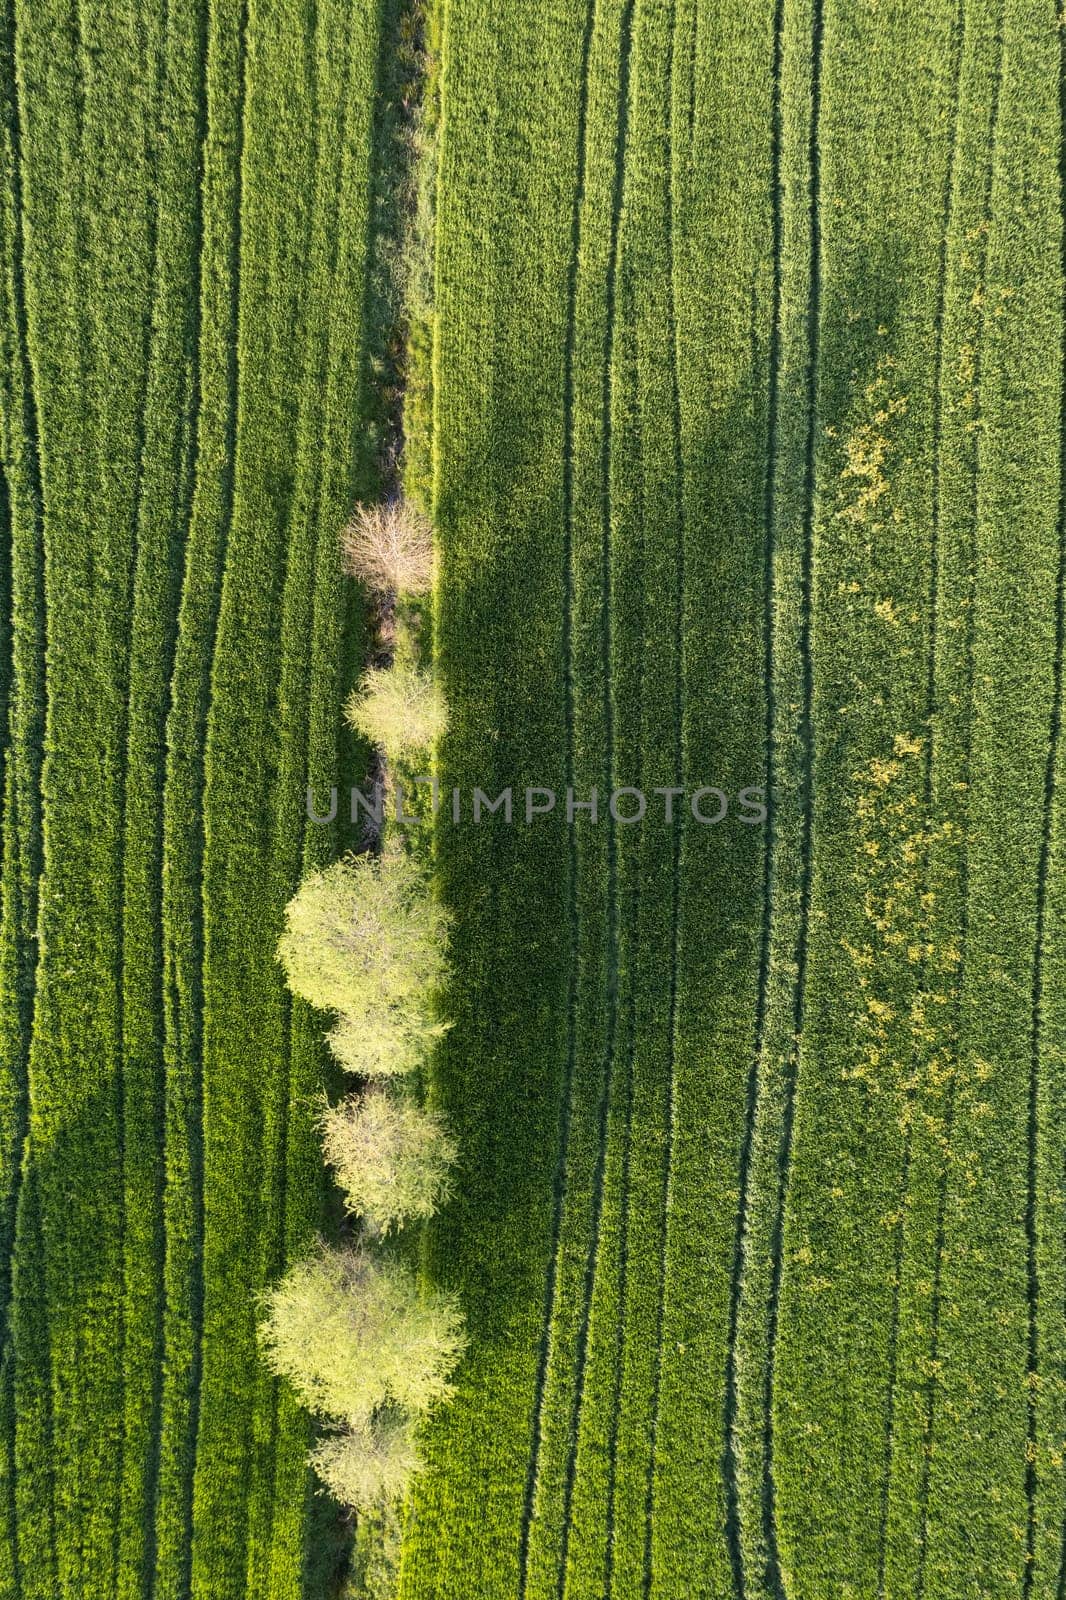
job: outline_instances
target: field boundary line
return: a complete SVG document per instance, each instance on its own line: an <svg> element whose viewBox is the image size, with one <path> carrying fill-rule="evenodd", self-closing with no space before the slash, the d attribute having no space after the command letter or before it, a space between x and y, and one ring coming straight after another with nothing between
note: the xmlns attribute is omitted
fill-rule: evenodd
<svg viewBox="0 0 1066 1600"><path fill-rule="evenodd" d="M924 1600L928 1554L929 1494L936 1421L936 1365L939 1349L943 1267L951 1150L954 1134L958 1077L953 1075L948 1090L945 1136L947 1154L940 1182L931 1316L930 1371L926 1397L925 1439L919 1496L920 1536L915 1600ZM967 701L965 783L969 786L973 757L974 665L980 487L981 433L979 425L975 433L970 518L972 533L966 632L966 665ZM1006 2L1000 6L996 45L997 64L992 93L987 173L982 208L983 219L990 217L996 146L999 132L1005 46ZM960 866L961 892L960 960L958 982L958 1004L961 1012L969 949L969 848L964 828L962 859ZM978 305L978 334L975 341L973 387L977 402L976 424L983 422L981 395L985 317L982 303ZM982 233L980 279L982 285L987 272L988 238L986 230ZM1023 1592L1028 1594L1028 1585L1023 1581Z"/></svg>
<svg viewBox="0 0 1066 1600"><path fill-rule="evenodd" d="M669 1018L667 1132L661 1195L662 1233L655 1349L652 1385L651 1435L645 1501L643 1596L651 1596L654 1570L654 1527L665 1322L668 1281L670 1221L673 1197L677 1110L676 1073L678 1038L678 973L679 969L682 830L680 825L673 829L671 872L671 946L668 1013ZM671 399L677 530L677 582L674 620L678 654L673 698L675 781L682 781L684 768L684 698L685 518L679 335L677 311L677 272L676 227L677 193L674 99L678 13L676 0L665 72L667 84L667 188L666 203L667 301L671 355Z"/></svg>
<svg viewBox="0 0 1066 1600"><path fill-rule="evenodd" d="M753 1138L765 1060L773 922L776 806L776 731L774 578L777 532L775 483L780 413L783 221L782 158L783 139L782 66L785 0L774 0L771 107L771 196L772 278L771 321L767 361L769 377L766 431L766 456L762 501L763 577L763 665L766 699L764 726L767 823L763 859L761 925L753 1047L746 1084L745 1117L739 1172L739 1192L730 1285L723 1427L723 1476L726 1505L725 1533L736 1596L744 1600L746 1586L740 1530L742 1518L736 1431L739 1419L739 1325L751 1199ZM752 384L758 372L756 282L753 272L751 320Z"/></svg>
<svg viewBox="0 0 1066 1600"><path fill-rule="evenodd" d="M581 64L577 130L578 164L571 220L571 261L567 284L567 330L564 363L563 404L562 503L564 597L562 611L562 648L564 664L565 777L568 789L572 788L574 769L573 558L574 372L576 353L576 310L588 161L589 67L599 0L586 0ZM552 1240L546 1280L542 1328L532 1414L532 1434L519 1537L519 1600L525 1600L528 1582L529 1551L540 1456L543 1441L544 1415L558 1279L576 1067L577 956L579 936L576 829L569 830L569 922L571 954L567 995L568 1049L558 1135L558 1153L553 1189ZM439 381L434 383L435 404L440 391Z"/></svg>

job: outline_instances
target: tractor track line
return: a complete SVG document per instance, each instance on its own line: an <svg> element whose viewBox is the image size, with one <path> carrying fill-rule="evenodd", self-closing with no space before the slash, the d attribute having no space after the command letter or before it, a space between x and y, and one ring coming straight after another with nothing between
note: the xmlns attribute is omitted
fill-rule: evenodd
<svg viewBox="0 0 1066 1600"><path fill-rule="evenodd" d="M777 712L774 684L774 568L777 538L775 480L780 412L783 220L782 160L783 126L781 95L784 18L784 0L775 0L773 19L770 176L771 184L772 290L768 359L768 393L761 533L763 546L763 667L767 702L764 726L767 822L763 861L761 928L753 1048L748 1072L739 1173L739 1191L730 1285L723 1436L723 1472L726 1506L725 1532L736 1597L744 1600L746 1588L741 1538L741 1501L737 1431L740 1407L738 1370L739 1324L751 1193L753 1139L766 1042L773 915L776 756L775 735ZM752 386L757 375L755 283L753 278L752 332Z"/></svg>
<svg viewBox="0 0 1066 1600"><path fill-rule="evenodd" d="M807 315L808 354L806 407L807 415L800 623L802 814L800 848L801 876L792 1044L787 1071L786 1099L780 1143L779 1179L771 1244L772 1273L763 1420L765 1444L762 1513L767 1555L767 1583L774 1600L782 1600L786 1593L777 1538L777 1494L774 1476L774 1432L773 1403L779 1323L779 1305L784 1263L784 1235L803 1032L812 886L813 827L813 672L812 649L813 569L821 308L820 133L822 70L824 38L824 0L813 0L811 19L811 103L808 148L810 238L810 288Z"/></svg>
<svg viewBox="0 0 1066 1600"><path fill-rule="evenodd" d="M1051 745L1056 748L1061 730L1064 653L1066 629L1066 290L1064 286L1063 306L1063 346L1060 356L1061 376L1060 433L1064 446L1061 462L1059 518L1059 569L1056 602L1056 631L1055 689L1052 716ZM1059 90L1060 136L1059 165L1061 242L1063 281L1066 286L1066 29L1059 25ZM1055 1600L1066 1600L1066 1516L1064 1516L1060 1537L1059 1566ZM1048 849L1052 831L1055 796L1052 791L1050 809L1045 812L1045 845ZM1042 863L1042 884L1046 884L1050 866L1050 855ZM1049 751L1048 773L1054 791L1055 777L1054 762Z"/></svg>
<svg viewBox="0 0 1066 1600"><path fill-rule="evenodd" d="M154 1348L149 1455L144 1500L146 1522L143 1590L144 1600L154 1595L158 1554L158 1507L162 1474L167 1306L166 1240L166 1043L160 1045L154 1121L160 1132L156 1176L156 1222L154 1243L158 1265L158 1307ZM191 353L180 385L181 413L173 437L173 451L169 465L173 490L173 525L183 540L191 513L190 445L194 451L196 391L195 353ZM170 579L162 630L165 661L153 735L158 738L159 755L154 759L160 800L166 776L166 733L178 633L180 584ZM152 979L152 998L162 1041L166 1025L166 983L162 908L165 896L163 876L163 820L161 815L152 843L153 895L161 923L153 953L158 965ZM174 23L173 0L164 0L162 50L167 51ZM194 325L199 302L199 250L193 264L195 278L188 299ZM161 127L166 91L161 77L156 106L156 130ZM199 178L192 188L199 207ZM168 557L173 554L173 543L167 546ZM158 279L158 239L155 275ZM162 193L162 182L157 180L157 192Z"/></svg>
<svg viewBox="0 0 1066 1600"><path fill-rule="evenodd" d="M193 1187L194 1238L190 1250L195 1281L191 1288L193 1357L186 1436L189 1442L188 1474L183 1514L188 1532L181 1551L186 1587L192 1583L195 1544L193 1509L203 1421L200 1401L204 1354L204 1243L206 1230L204 1168L204 1093L202 1051L205 945L207 910L203 870L205 846L202 812L198 811L188 834L193 857L184 863L189 883L194 885L190 900L196 923L191 932L192 960L196 989L188 1008L191 1048L183 1052L180 1038L175 1048L189 1059L193 1075L190 1163L195 1172ZM235 461L239 416L240 369L239 330L243 236L244 158L247 87L248 0L241 0L237 26L235 145L231 159L234 201L225 256L228 275L228 322L231 332L225 360L224 454L215 562L210 599L209 639L198 657L212 662L216 651L222 582L235 504ZM210 109L207 83L215 0L204 6L203 54L205 91L201 100L201 175L198 226L201 286L206 208L206 153L210 137ZM192 421L192 511L193 521L202 465L203 364L201 350L204 327L202 295L197 310L196 400ZM206 786L206 737L212 692L211 673L201 673L195 715L197 803L201 806ZM196 587L197 575L191 561L186 569L182 606L184 612L189 585ZM183 1009L179 984L175 988L176 1013Z"/></svg>
<svg viewBox="0 0 1066 1600"><path fill-rule="evenodd" d="M662 1249L652 1394L651 1435L645 1505L643 1596L651 1596L654 1572L654 1530L662 1377L662 1355L666 1310L670 1220L673 1196L677 1114L676 1069L678 1038L678 977L680 961L682 824L676 823L672 839L671 884L671 948L668 1015L669 1020L667 1134L661 1197ZM672 371L671 418L673 441L678 556L674 626L678 652L673 700L675 781L682 780L684 765L683 715L684 699L685 512L677 293L675 138L673 88L677 56L676 47L677 13L675 8L666 72L668 89L666 233L668 308Z"/></svg>
<svg viewBox="0 0 1066 1600"><path fill-rule="evenodd" d="M631 1209L631 1141L636 1082L637 984L631 972L629 984L625 1058L626 1101L620 1189L619 1286L618 1292L619 1324L616 1345L616 1366L610 1423L606 1532L605 1600L612 1600L615 1580L615 1530L617 1503L618 1458L626 1346L625 1314L629 1290L629 1228ZM638 854L633 862L633 881L630 891L630 955L635 947L642 903ZM638 714L642 714L645 692L644 655L639 653L637 697ZM635 524L639 528L641 572L646 568L646 549L643 534L643 519L639 512ZM638 786L642 781L643 762L638 738L636 773ZM645 626L642 588L641 613L641 637ZM639 501L643 509L643 494Z"/></svg>
<svg viewBox="0 0 1066 1600"><path fill-rule="evenodd" d="M631 980L627 1026L628 1043L625 1052L626 1074L626 1098L623 1152L620 1185L619 1287L618 1291L619 1321L616 1344L616 1369L612 1396L607 1495L605 1590L606 1600L613 1600L615 1572L615 1531L618 1455L625 1347L625 1311L629 1282L629 1228L631 1167L630 1148L635 1090L635 1058L636 1002L635 985ZM636 928L639 916L640 893L638 882L631 892L632 927Z"/></svg>
<svg viewBox="0 0 1066 1600"><path fill-rule="evenodd" d="M127 1460L126 1353L129 1310L129 1251L127 1167L127 1104L129 1080L126 1068L127 888L129 880L128 793L136 731L131 706L137 609L144 547L145 480L147 467L148 401L155 344L155 314L160 278L159 221L160 183L154 136L160 122L164 69L161 62L169 38L170 0L162 0L160 50L145 120L146 240L150 271L150 287L141 321L141 367L143 387L134 428L134 490L131 511L130 589L125 610L130 626L126 663L126 690L120 709L117 786L116 877L124 892L116 927L116 1034L118 1045L116 1080L118 1113L119 1177L122 1199L119 1215L119 1251L121 1282L119 1305L119 1357L123 1414L116 1447L119 1510L113 1538L115 1592L122 1592L122 1549ZM149 1444L145 1483L145 1507L154 1507L155 1489L153 1475L158 1466L160 1409L162 1382L161 1349L162 1284L160 1280L159 1318L155 1329L148 1428ZM154 1555L151 1544L154 1533L154 1517L145 1517L146 1555L139 1585L143 1594L150 1592ZM157 1163L155 1202L162 1202L162 1174ZM157 1263L162 1240L157 1227L155 1242Z"/></svg>
<svg viewBox="0 0 1066 1600"><path fill-rule="evenodd" d="M959 139L959 108L966 37L966 2L959 0L953 26L954 58L949 123L951 134L942 200L943 229L938 254L938 290L934 341L933 450L931 466L930 577L927 600L929 624L926 688L926 727L923 774L923 801L925 821L924 890L927 895L930 889L932 844L931 837L934 790L936 720L938 712L936 669L941 599L941 557L940 542L942 499L943 394L945 373L944 326L946 317L948 249L953 220L953 203ZM913 1159L913 1129L908 1117L900 1190L901 1202L894 1243L894 1271L885 1426L886 1450L881 1492L878 1570L878 1600L885 1600L888 1514L893 1467L901 1288L904 1251L904 1209ZM918 993L928 993L928 955L923 959Z"/></svg>
<svg viewBox="0 0 1066 1600"><path fill-rule="evenodd" d="M1060 435L1064 441L1057 526L1058 546L1054 620L1055 636L1051 710L1044 782L1043 821L1037 890L1037 917L1033 977L1030 1072L1027 1129L1027 1195L1026 1216L1028 1327L1027 1372L1027 1440L1026 1487L1028 1510L1023 1596L1027 1600L1033 1591L1036 1560L1037 1510L1037 1473L1040 1280L1038 1255L1039 1157L1040 1151L1039 1096L1041 1077L1042 1017L1045 986L1044 967L1052 844L1057 806L1057 770L1062 721L1062 707L1066 637L1066 389L1060 402ZM1066 128L1066 30L1059 26L1059 116ZM1060 189L1066 192L1066 149L1059 148ZM1066 275L1066 234L1061 243L1061 266ZM1060 1564L1058 1586L1061 1593L1065 1575ZM1066 317L1066 290L1062 310Z"/></svg>
<svg viewBox="0 0 1066 1600"><path fill-rule="evenodd" d="M588 158L587 135L591 46L597 11L597 0L587 0L583 38L577 128L578 166L571 220L571 247L567 291L567 330L564 363L562 481L563 570L562 647L564 666L565 771L567 788L572 790L574 769L574 682L573 611L574 462L576 309ZM579 914L577 900L577 846L574 828L570 828L568 915L571 953L567 1000L568 1050L560 1112L557 1161L553 1187L552 1242L546 1279L542 1328L532 1414L532 1435L520 1528L518 1600L526 1600L530 1538L543 1432L547 1383L558 1281L576 1069L577 954L579 939Z"/></svg>
<svg viewBox="0 0 1066 1600"><path fill-rule="evenodd" d="M933 1373L927 1386L924 1434L926 1439L919 1492L920 1540L915 1600L924 1600L928 1552L929 1495L936 1420L936 1385L935 1368L939 1355L940 1325L950 1154L953 1139L957 1096L957 1077L953 1077L949 1088L945 1135L948 1153L940 1183L931 1322L931 1360ZM973 744L975 622L980 496L980 431L975 433L972 491L969 522L973 532L966 631L967 739L964 780L968 792L972 766ZM1005 5L1000 10L997 43L997 67L992 91L988 164L982 211L984 219L990 216L995 154L999 131L1004 61ZM964 847L960 869L962 906L960 934L961 959L958 980L959 1007L964 993L969 939L970 862L966 834L963 828ZM985 314L979 306L978 332L975 342L973 387L978 399L978 422L981 418L982 347ZM980 281L983 285L987 270L987 231L982 236Z"/></svg>
<svg viewBox="0 0 1066 1600"><path fill-rule="evenodd" d="M205 161L208 133L207 67L209 30L209 0L197 0L195 11L197 22L195 133L198 162L192 221L194 286L189 298L185 340L188 376L183 424L178 436L179 519L189 559L188 533L193 524L199 467L202 396L201 342L203 321L204 265ZM189 1382L190 1403L185 1435L189 1448L186 1453L187 1472L181 1489L182 1569L179 1575L180 1591L187 1592L191 1583L193 1469L198 1423L203 1301L202 1249L203 1233L203 1188L202 1155L190 1126L189 1185L192 1218L188 1295L190 1343ZM167 1167L167 1102L171 1093L167 1079L182 1051L180 1019L182 1000L166 933L168 832L167 795L172 755L168 734L176 714L176 673L187 577L183 577L179 590L170 673L163 720L165 746L160 843L160 885L162 972L161 992L164 1020L163 1073L164 1121L164 1175ZM168 1420L165 1379L160 1412L159 1448L152 1536L157 1564L163 1489L162 1457ZM169 1316L167 1262L172 1248L167 1229L166 1181L164 1177L163 1225L164 1255L163 1349L165 1363ZM192 1112L197 1130L202 1130L202 1085L197 1084ZM190 930L199 961L202 946L199 923ZM200 1000L195 996L190 1009L199 1016ZM200 854L196 855L192 874L199 874ZM159 1573L153 1573L154 1596Z"/></svg>
<svg viewBox="0 0 1066 1600"><path fill-rule="evenodd" d="M249 0L240 0L237 28L237 98L235 125L233 209L229 242L229 322L231 336L226 355L226 466L218 550L218 577L210 647L202 653L211 662L207 676L200 754L202 766L201 800L205 799L209 782L208 759L219 646L219 634L237 500L236 467L240 441L241 385L240 334L244 232L246 133L249 75ZM199 994L204 1014L208 1007L206 978L208 931L211 921L204 867L207 853L206 822L201 815L197 869L201 935ZM204 1093L204 1057L201 1032L199 1075L200 1146L203 1160L199 1201L203 1232L201 1236L201 1264L206 1246L206 1194L207 1110ZM205 1413L198 1399L192 1489L193 1531L190 1550L192 1581L196 1588L196 1544L195 1521L196 1479L201 1467ZM249 1535L249 1504L246 1496L235 1510L235 1519L240 1521L244 1556L242 1567L246 1572ZM201 1319L199 1385L202 1389L205 1352ZM250 1432L252 1422L250 1412L245 1421L246 1432Z"/></svg>
<svg viewBox="0 0 1066 1600"><path fill-rule="evenodd" d="M10 632L11 663L6 720L9 741L4 772L4 879L13 885L15 965L14 1020L18 1038L18 1059L11 1065L16 1081L17 1121L13 1134L15 1161L4 1219L7 1250L13 1257L18 1213L27 1152L28 1100L28 1057L36 999L36 965L32 946L23 931L36 929L42 860L41 773L46 686L43 527L43 492L37 383L30 351L25 287L22 113L18 68L16 0L4 0L3 20L5 65L5 115L10 137L12 230L11 250L11 331L20 378L20 425L31 526L32 554L33 681L30 695L19 695L18 646L13 625ZM6 1379L11 1388L10 1427L4 1440L11 1493L9 1532L16 1600L21 1590L15 1499L16 1433L14 1351L10 1325L12 1293L11 1259L6 1254L0 1288L0 1345L12 1355ZM11 496L10 604L13 620L18 582L14 552L16 537L16 495ZM52 1467L48 1467L49 1495L54 1499ZM19 750L30 759L24 772Z"/></svg>
<svg viewBox="0 0 1066 1600"><path fill-rule="evenodd" d="M612 656L613 633L612 518L611 474L614 457L612 416L613 376L617 320L617 299L626 157L628 144L630 83L635 0L626 0L621 22L617 128L609 246L603 378L601 396L602 426L601 460L601 666L604 700L604 765L609 793L613 787L615 728ZM557 1600L562 1600L565 1588L574 1489L594 1291L599 1255L611 1099L617 1051L617 998L619 971L619 912L617 888L617 827L609 810L607 821L607 949L606 960L607 1012L603 1079L598 1110L598 1151L593 1188L593 1203L584 1276L584 1306L579 1330L563 1499L562 1540L557 1578Z"/></svg>

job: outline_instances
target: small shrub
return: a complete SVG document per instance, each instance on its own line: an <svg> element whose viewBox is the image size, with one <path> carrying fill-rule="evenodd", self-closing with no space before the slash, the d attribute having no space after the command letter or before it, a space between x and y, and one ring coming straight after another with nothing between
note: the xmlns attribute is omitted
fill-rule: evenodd
<svg viewBox="0 0 1066 1600"><path fill-rule="evenodd" d="M449 1191L449 1170L456 1158L456 1149L439 1116L397 1096L381 1086L326 1110L319 1119L325 1160L333 1168L353 1214L364 1216L372 1227L384 1233L407 1220L425 1219L433 1215Z"/></svg>
<svg viewBox="0 0 1066 1600"><path fill-rule="evenodd" d="M416 597L426 594L433 584L433 543L431 522L413 505L402 498L383 505L358 506L342 537L342 551L346 572L364 582L372 591Z"/></svg>
<svg viewBox="0 0 1066 1600"><path fill-rule="evenodd" d="M372 743L383 748L389 758L404 761L429 751L446 730L447 713L443 695L433 675L398 655L391 668L370 668L346 703L345 712L349 724Z"/></svg>
<svg viewBox="0 0 1066 1600"><path fill-rule="evenodd" d="M434 1021L427 1008L408 1004L386 1008L370 1008L356 1017L342 1015L327 1037L331 1050L345 1070L362 1078L381 1079L401 1076L415 1070L425 1059L435 1042L446 1033L449 1024Z"/></svg>
<svg viewBox="0 0 1066 1600"><path fill-rule="evenodd" d="M310 1455L310 1462L333 1496L343 1504L359 1511L394 1503L404 1495L411 1478L420 1468L412 1420L392 1411L369 1421L359 1422L340 1432L328 1434L317 1443Z"/></svg>
<svg viewBox="0 0 1066 1600"><path fill-rule="evenodd" d="M430 995L443 979L447 916L433 897L422 872L410 856L399 852L380 857L348 857L305 879L286 909L286 926L277 950L292 990L316 1008L344 1013L346 1037L362 1028L383 1032L390 1046L401 1036L424 1034Z"/></svg>
<svg viewBox="0 0 1066 1600"><path fill-rule="evenodd" d="M366 1423L381 1406L394 1404L416 1413L427 1410L450 1394L448 1379L465 1346L461 1315L455 1298L441 1291L422 1292L412 1272L398 1261L372 1256L361 1248L320 1246L296 1263L265 1298L260 1337L265 1357L275 1374L288 1380L311 1411L351 1425Z"/></svg>

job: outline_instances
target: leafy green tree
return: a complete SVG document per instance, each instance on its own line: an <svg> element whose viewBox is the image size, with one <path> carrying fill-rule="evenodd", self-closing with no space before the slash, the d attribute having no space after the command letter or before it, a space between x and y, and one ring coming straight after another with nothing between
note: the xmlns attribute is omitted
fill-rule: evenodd
<svg viewBox="0 0 1066 1600"><path fill-rule="evenodd" d="M358 1421L337 1432L327 1433L314 1447L310 1456L311 1464L332 1494L341 1503L362 1512L378 1506L393 1504L403 1496L412 1476L419 1470L420 1460L414 1436L414 1425L411 1416L392 1410L365 1421Z"/></svg>
<svg viewBox="0 0 1066 1600"><path fill-rule="evenodd" d="M390 668L369 668L346 703L345 714L349 724L372 743L382 748L390 759L402 762L411 760L431 750L447 728L447 710L442 692L433 675L399 653Z"/></svg>
<svg viewBox="0 0 1066 1600"><path fill-rule="evenodd" d="M327 1036L332 1052L346 1070L362 1078L377 1079L397 1077L412 1071L422 1063L435 1041L447 1031L449 1023L435 1021L427 1005L419 1006L413 1003L407 1006L373 1007L356 1016L342 1015Z"/></svg>
<svg viewBox="0 0 1066 1600"><path fill-rule="evenodd" d="M442 1291L421 1289L413 1273L398 1260L372 1255L361 1247L320 1245L296 1263L266 1296L260 1339L270 1369L291 1383L309 1410L348 1425L367 1424L380 1407L393 1404L415 1413L423 1412L450 1395L449 1378L466 1344L457 1299Z"/></svg>
<svg viewBox="0 0 1066 1600"><path fill-rule="evenodd" d="M318 1009L338 1011L347 1019L346 1035L363 1025L369 1034L375 1027L386 1031L390 1038L434 1033L429 1013L431 997L444 976L447 916L432 895L424 873L410 856L400 851L381 857L348 857L305 879L286 909L286 925L277 950L292 990Z"/></svg>
<svg viewBox="0 0 1066 1600"><path fill-rule="evenodd" d="M334 1171L352 1213L363 1217L375 1231L386 1232L407 1220L424 1220L433 1215L450 1191L450 1169L456 1158L456 1149L439 1115L379 1085L325 1110L319 1121L325 1158Z"/></svg>

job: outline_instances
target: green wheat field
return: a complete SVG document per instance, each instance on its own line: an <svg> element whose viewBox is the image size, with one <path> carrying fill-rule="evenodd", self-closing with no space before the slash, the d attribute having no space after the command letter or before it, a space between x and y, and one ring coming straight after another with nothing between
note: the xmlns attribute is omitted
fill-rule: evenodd
<svg viewBox="0 0 1066 1600"><path fill-rule="evenodd" d="M0 19L0 1600L1053 1600L1066 1598L1066 438L1066 21L1048 0L7 0ZM427 1080L460 1150L450 1201L403 1246L425 1284L456 1292L469 1334L452 1401L429 1416L387 1578L349 1561L354 1528L306 1465L317 1425L258 1354L262 1295L315 1236L345 1231L314 1131L320 1094L338 1090L323 1016L289 995L275 951L299 878L360 843L344 803L330 825L308 819L305 794L364 780L371 757L341 715L368 651L367 600L338 561L339 530L396 469L434 521L432 658L451 713L434 768L444 789L515 790L515 815L455 825L443 806L426 849L452 925L445 1033ZM701 823L684 800L629 824L606 805L614 788L763 790L766 820ZM522 816L527 785L599 795L599 814ZM416 272L396 263L395 212L415 207L433 221Z"/></svg>

